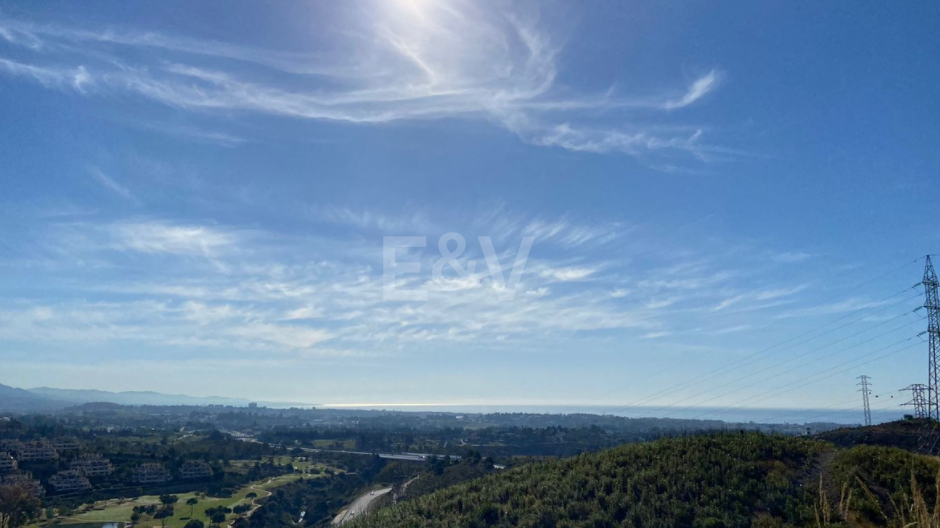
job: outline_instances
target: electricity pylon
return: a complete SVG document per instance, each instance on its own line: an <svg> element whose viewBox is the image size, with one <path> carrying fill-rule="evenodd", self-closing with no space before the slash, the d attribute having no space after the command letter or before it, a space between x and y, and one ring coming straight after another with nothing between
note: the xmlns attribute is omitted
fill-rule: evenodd
<svg viewBox="0 0 940 528"><path fill-rule="evenodd" d="M903 406L914 406L914 418L923 419L928 417L927 398L926 396L928 387L923 384L913 384L901 390L906 391L910 391L912 394L912 399L908 402L901 405Z"/></svg>
<svg viewBox="0 0 940 528"><path fill-rule="evenodd" d="M940 361L938 357L940 353L940 299L938 299L938 279L929 255L927 254L923 282L925 290L925 303L923 307L927 309L929 350L928 363L928 399L927 404L928 416L936 420L940 420Z"/></svg>
<svg viewBox="0 0 940 528"><path fill-rule="evenodd" d="M862 375L857 378L861 380L858 386L860 386L859 392L863 393L863 399L865 426L871 426L871 417L869 401L869 395L871 391L869 389L869 383L870 377L866 375Z"/></svg>

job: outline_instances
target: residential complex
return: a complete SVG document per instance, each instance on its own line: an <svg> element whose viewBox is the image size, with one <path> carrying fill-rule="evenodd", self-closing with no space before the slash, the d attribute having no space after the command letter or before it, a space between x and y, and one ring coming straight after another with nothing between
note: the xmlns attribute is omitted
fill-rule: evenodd
<svg viewBox="0 0 940 528"><path fill-rule="evenodd" d="M39 461L56 460L60 457L53 445L44 440L29 442L23 442L17 447L15 453L17 461L21 463L24 462Z"/></svg>
<svg viewBox="0 0 940 528"><path fill-rule="evenodd" d="M0 473L4 473L9 472L16 470L18 466L16 460L7 452L0 452Z"/></svg>
<svg viewBox="0 0 940 528"><path fill-rule="evenodd" d="M61 493L66 492L83 491L91 488L91 484L88 479L80 471L72 470L61 471L49 478L49 483L54 487L57 492Z"/></svg>
<svg viewBox="0 0 940 528"><path fill-rule="evenodd" d="M159 463L146 463L141 465L134 471L133 478L134 481L141 484L150 484L163 483L171 480L170 472L166 469L164 465Z"/></svg>
<svg viewBox="0 0 940 528"><path fill-rule="evenodd" d="M9 453L16 452L22 444L20 441L11 439L2 439L0 442L0 452L7 452Z"/></svg>
<svg viewBox="0 0 940 528"><path fill-rule="evenodd" d="M182 479L194 479L207 478L213 475L212 469L210 465L202 461L187 461L180 467L180 475Z"/></svg>
<svg viewBox="0 0 940 528"><path fill-rule="evenodd" d="M109 460L98 455L88 455L71 461L70 466L71 470L77 471L86 477L100 477L110 475L113 471L113 467Z"/></svg>
<svg viewBox="0 0 940 528"><path fill-rule="evenodd" d="M63 437L61 438L57 438L53 440L53 445L55 449L59 452L68 451L76 451L81 448L81 444L78 443L78 441L72 438Z"/></svg>

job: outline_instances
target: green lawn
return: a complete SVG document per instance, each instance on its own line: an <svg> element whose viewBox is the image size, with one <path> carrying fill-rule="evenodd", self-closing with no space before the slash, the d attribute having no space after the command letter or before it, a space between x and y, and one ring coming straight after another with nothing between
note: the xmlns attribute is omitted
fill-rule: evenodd
<svg viewBox="0 0 940 528"><path fill-rule="evenodd" d="M313 441L313 447L322 449L356 450L356 439L334 440L329 440L319 439Z"/></svg>
<svg viewBox="0 0 940 528"><path fill-rule="evenodd" d="M280 465L293 464L295 468L307 473L311 469L320 469L319 474L293 474L256 481L240 489L230 497L225 498L205 496L195 493L175 494L180 498L175 505L175 515L167 523L167 528L182 528L190 519L190 507L185 504L189 498L195 497L199 502L193 509L192 518L201 519L208 527L209 521L205 513L206 509L221 506L232 508L237 505L251 503L245 496L253 491L261 498L267 496L269 490L301 478L316 478L324 475L324 471L330 469L340 474L341 470L308 460L299 461L289 456L275 457L274 462ZM117 500L101 501L94 504L89 511L83 511L88 505L78 508L74 514L63 518L56 518L55 522L65 525L79 523L114 522L130 521L134 506L143 506L160 503L157 495L145 495L132 500L126 500L119 504ZM256 460L234 460L228 469L246 473ZM147 528L160 526L160 521L144 517L138 526ZM36 524L32 524L27 528L37 528L50 525L49 520ZM232 513L228 517L228 523L238 516Z"/></svg>
<svg viewBox="0 0 940 528"><path fill-rule="evenodd" d="M327 465L309 460L299 461L297 457L287 456L274 457L274 462L279 465L293 464L295 469L299 469L305 472L315 468L321 471L328 469ZM225 470L228 471L244 474L248 472L253 465L258 462L255 460L233 460Z"/></svg>
<svg viewBox="0 0 940 528"><path fill-rule="evenodd" d="M123 520L129 520L135 506L159 503L157 496L143 496L136 500L129 500L119 504L115 501L110 501L106 507L102 506L86 513L76 514L71 517L65 519L65 522L78 522L79 519L84 522Z"/></svg>
<svg viewBox="0 0 940 528"><path fill-rule="evenodd" d="M251 501L245 497L248 493L255 492L261 499L269 494L269 490L301 478L299 474L290 474L254 482L239 490L233 497L223 498L203 496L193 493L177 494L179 500L175 506L175 515L167 523L167 528L182 528L190 519L190 506L185 504L188 499L194 497L200 502L193 508L192 518L201 519L208 527L209 521L205 512L207 508L223 506L231 508L240 504L247 504ZM78 513L61 520L63 524L112 521L116 522L129 521L134 507L140 505L159 504L159 496L142 496L135 500L129 500L120 505L115 501L108 501L106 507L103 502L96 503L95 509L82 513ZM160 520L145 518L140 521L139 526L145 527L160 526ZM232 513L228 517L228 523L238 516Z"/></svg>

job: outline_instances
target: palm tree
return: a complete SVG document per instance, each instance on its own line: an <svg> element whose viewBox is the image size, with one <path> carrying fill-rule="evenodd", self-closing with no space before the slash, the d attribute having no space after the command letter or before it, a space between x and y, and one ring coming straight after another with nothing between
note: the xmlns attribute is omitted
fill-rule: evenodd
<svg viewBox="0 0 940 528"><path fill-rule="evenodd" d="M191 507L191 513L190 517L193 517L194 507L199 501L194 497L190 497L185 503Z"/></svg>

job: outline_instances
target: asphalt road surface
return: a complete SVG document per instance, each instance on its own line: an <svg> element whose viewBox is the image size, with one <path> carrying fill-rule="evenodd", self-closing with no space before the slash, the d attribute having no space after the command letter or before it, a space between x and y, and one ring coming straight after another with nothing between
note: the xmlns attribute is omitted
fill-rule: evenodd
<svg viewBox="0 0 940 528"><path fill-rule="evenodd" d="M391 488L385 488L364 494L351 503L350 506L333 520L333 525L341 525L347 521L360 517L367 512L371 502L377 499L383 495L391 491Z"/></svg>

